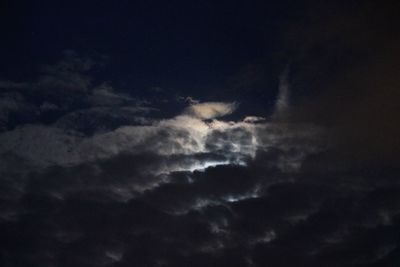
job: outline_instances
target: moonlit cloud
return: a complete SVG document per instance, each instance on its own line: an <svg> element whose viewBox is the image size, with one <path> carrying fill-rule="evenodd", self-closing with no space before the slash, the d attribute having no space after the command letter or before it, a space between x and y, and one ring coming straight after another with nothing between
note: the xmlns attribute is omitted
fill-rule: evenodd
<svg viewBox="0 0 400 267"><path fill-rule="evenodd" d="M298 144L293 144L292 149L288 143L281 144L287 136L281 133L275 133L271 130L279 126L264 124L251 124L242 122L230 123L219 121L214 122L215 126L206 123L198 119L182 116L171 119L161 121L149 126L127 126L108 133L96 135L90 138L64 132L59 129L39 126L21 128L7 134L0 135L1 144L0 151L4 153L11 151L39 166L45 167L53 165L70 166L112 157L122 153L140 154L145 153L152 153L165 157L184 155L190 157L204 153L219 155L220 159L211 159L207 160L193 158L189 160L165 163L154 167L148 171L154 174L170 173L176 171L188 171L203 170L208 167L231 164L246 165L246 161L250 158L254 158L258 149L267 151L272 148L299 150L294 155L291 151L287 156L282 155L278 164L280 168L290 171L298 169L304 157L313 147L302 146ZM310 137L315 133L310 132Z"/></svg>
<svg viewBox="0 0 400 267"><path fill-rule="evenodd" d="M233 113L237 106L236 103L211 102L205 102L203 103L195 103L190 106L186 111L187 114L197 117L201 119L211 119L224 116Z"/></svg>
<svg viewBox="0 0 400 267"><path fill-rule="evenodd" d="M335 1L296 1L295 6L287 1L258 1L247 4L182 1L176 4L171 1L119 1L114 5L62 5L57 1L35 5L5 4L3 40L4 45L0 78L0 266L81 267L181 267L237 266L244 267L285 266L308 267L329 266L362 267L399 266L400 254L400 147L398 126L400 61L398 30L398 1ZM64 51L61 60L55 59L59 48L71 45L81 51ZM80 9L74 15L74 23L70 23L72 9Z"/></svg>
<svg viewBox="0 0 400 267"><path fill-rule="evenodd" d="M254 160L259 152L277 149L286 152L279 156L278 168L288 171L294 171L300 168L303 160L309 153L319 147L308 140L319 134L311 125L293 125L289 127L276 121L255 116L249 116L237 121L224 120L223 116L231 114L239 107L235 102L201 102L190 97L186 98L187 107L174 117L157 119L152 118L148 113L159 110L151 107L151 103L145 100L139 100L118 91L108 83L104 82L95 85L87 72L93 67L94 62L89 59L81 59L71 51L66 51L64 59L53 65L46 66L43 73L34 82L28 83L36 91L39 87L45 93L50 92L55 87L55 92L60 95L60 100L66 92L76 103L79 99L86 108L76 110L63 102L47 100L32 108L34 113L47 115L55 110L62 115L53 123L45 125L36 123L22 125L16 128L0 133L0 154L11 153L26 160L35 166L42 168L53 166L74 166L109 159L124 153L135 155L150 153L164 158L163 162L148 171L156 175L178 171L194 171L222 165L246 165L249 160ZM285 113L288 108L289 87L286 72L281 77L280 92L277 99L275 115ZM16 102L5 98L3 107L18 109ZM205 154L212 155L217 158L202 159L196 156ZM182 156L187 158L172 162L169 158ZM4 113L4 122L7 123L8 113Z"/></svg>
<svg viewBox="0 0 400 267"><path fill-rule="evenodd" d="M287 150L298 147L299 152L294 155L283 156L279 167L291 169L299 168L302 159L312 147L302 147L301 143L291 143L286 140L296 137L303 138L308 138L317 132L311 128L294 127L288 133L283 126L254 117L247 117L242 121L234 122L214 119L210 122L203 119L233 112L234 103L210 102L188 107L202 117L188 115L188 108L179 116L152 122L148 125L124 126L108 132L96 134L91 137L82 136L75 132L68 132L55 127L41 126L25 126L0 135L0 153L12 152L35 163L40 166L49 166L54 165L68 166L96 160L109 158L120 153L152 153L163 156L184 155L194 155L202 153L210 153L224 156L224 160L201 162L193 162L191 167L183 163L181 167L176 165L169 170L164 166L163 171L193 170L224 164L244 164L246 157L254 158L258 150L268 150L273 147ZM160 169L154 172L160 173Z"/></svg>
<svg viewBox="0 0 400 267"><path fill-rule="evenodd" d="M50 167L77 168L84 165L95 166L101 162L112 161L122 155L130 155L136 160L145 154L157 158L135 167L133 172L142 179L140 183L134 179L129 186L111 185L108 191L114 197L126 201L138 194L154 189L169 181L168 176L176 172L203 172L210 168L226 166L245 166L257 158L257 154L281 151L272 164L284 172L296 172L300 167L305 157L320 147L310 140L320 133L309 125L287 125L258 116L248 116L236 121L226 120L222 117L233 113L239 106L234 102L201 102L188 96L185 101L188 106L175 116L155 119L150 116L150 112L158 112L158 109L152 107L152 102L145 99L136 99L115 89L110 83L102 82L96 85L87 73L95 63L87 59L79 59L75 53L67 52L64 59L54 65L45 67L44 72L35 81L23 84L31 86L11 96L19 102L5 98L3 102L4 110L16 109L21 110L18 103L24 100L25 91L41 89L44 95L54 90L61 100L66 93L75 102L81 101L84 108L76 109L67 103L45 98L38 106L31 105L32 113L49 114L54 111L58 112L62 115L52 123L46 125L35 123L22 125L0 133L0 155L12 155L19 158L35 169L43 171ZM277 114L287 107L287 97L288 93L287 77L282 75L280 94L277 100ZM225 201L236 199L244 200L247 194L230 195ZM11 165L3 164L0 171L6 173L12 169ZM8 115L7 111L3 116L6 124ZM63 193L53 193L61 198ZM15 84L2 83L11 87Z"/></svg>
<svg viewBox="0 0 400 267"><path fill-rule="evenodd" d="M113 230L105 229L115 241L93 248L96 254L96 265L108 266L130 262L129 257L136 254L135 244L121 240L118 231L138 242L137 246L142 247L141 235L147 238L155 233L157 242L166 242L165 246L182 252L179 258L194 257L198 254L217 255L235 247L236 240L248 249L272 243L280 237L279 227L271 224L268 218L277 218L273 205L281 205L282 199L267 198L270 185L283 182L298 174L307 156L321 149L318 139L321 129L312 125L281 122L274 117L247 116L233 121L223 117L235 112L238 106L235 102L204 102L188 97L185 101L171 99L167 105L186 103L187 107L170 116L152 116L162 110L152 100L138 99L119 91L108 83L93 84L90 78L73 66L84 63L78 60L74 63L62 62L51 68L37 81L29 84L47 93L53 85L57 87L56 93L69 95L75 101L81 101L82 108L77 109L63 102L47 99L32 108L43 114L59 112L60 116L50 124L33 123L20 125L0 133L0 174L4 188L2 196L10 203L10 209L0 209L0 222L19 223L24 220L23 213L33 207L14 208L21 201L35 203L36 194L55 203L56 207L61 206L61 216L84 218L96 234L104 227L93 219L88 208L112 220ZM48 237L65 246L73 247L89 237L86 230L65 227L58 222L51 222L62 230L46 228ZM245 206L250 204L267 208L265 213L252 214ZM238 229L248 221L262 221L262 226L255 226L254 230ZM6 98L3 110L19 109L15 103ZM194 242L189 237L193 227L202 235L201 239ZM286 223L299 213L288 213L282 220ZM158 263L171 261L158 257L153 260ZM22 91L12 97L24 100ZM86 207L75 207L75 203L85 203ZM91 67L83 64L81 71ZM159 221L163 221L163 227L159 229ZM73 255L79 255L80 251L75 251Z"/></svg>

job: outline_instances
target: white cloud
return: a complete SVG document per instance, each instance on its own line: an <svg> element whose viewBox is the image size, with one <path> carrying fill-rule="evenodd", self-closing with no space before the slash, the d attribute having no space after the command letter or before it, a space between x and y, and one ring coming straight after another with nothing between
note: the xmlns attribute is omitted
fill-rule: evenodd
<svg viewBox="0 0 400 267"><path fill-rule="evenodd" d="M266 119L264 117L252 116L248 116L244 118L243 121L247 123L254 123L265 122Z"/></svg>
<svg viewBox="0 0 400 267"><path fill-rule="evenodd" d="M234 112L237 106L236 103L211 102L205 102L203 103L199 103L193 104L189 107L187 108L186 113L189 115L194 116L201 119L211 119L228 115Z"/></svg>
<svg viewBox="0 0 400 267"><path fill-rule="evenodd" d="M255 157L257 150L268 150L272 148L277 148L283 151L291 151L289 157L283 157L278 167L292 171L299 167L302 160L314 147L303 140L311 137L317 133L316 129L305 126L293 126L289 129L286 125L261 120L260 118L248 118L243 121L231 122L214 119L210 122L203 121L204 118L211 118L233 112L235 105L218 102L195 104L190 107L198 116L189 115L186 109L183 114L172 118L152 122L148 125L124 126L108 132L95 134L90 137L82 136L76 132L63 130L55 127L36 125L28 125L0 134L0 154L11 152L43 167L54 165L69 166L86 162L109 158L124 152L135 154L145 153L152 153L165 157L180 155L190 156L207 153L221 155L222 159L213 159L203 162L199 159L193 159L163 166L155 167L153 173L167 172L181 170L193 170L223 164L244 164L244 158ZM300 152L293 154L293 149Z"/></svg>

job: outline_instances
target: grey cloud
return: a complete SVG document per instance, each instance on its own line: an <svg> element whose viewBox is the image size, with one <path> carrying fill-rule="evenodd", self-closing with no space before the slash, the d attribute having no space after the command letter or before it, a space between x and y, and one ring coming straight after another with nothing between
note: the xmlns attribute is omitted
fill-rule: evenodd
<svg viewBox="0 0 400 267"><path fill-rule="evenodd" d="M282 158L283 167L292 165L297 169L303 157L316 149L315 144L303 142L315 137L317 133L307 128L294 128L287 132L285 128L279 124L269 123L254 124L247 122L227 122L214 120L210 123L185 115L180 115L173 118L153 122L147 125L123 126L111 131L98 132L91 136L85 136L67 126L65 130L61 128L35 125L25 126L0 135L1 144L0 151L4 153L10 151L41 166L62 165L67 166L100 159L106 159L124 152L137 154L147 152L168 156L181 154L190 155L207 152L224 154L226 158L226 163L243 164L246 157L254 157L257 150L262 149L278 148L284 151L298 151L297 155L290 153L291 157ZM78 127L72 117L65 122L72 121ZM298 143L296 138L304 141Z"/></svg>
<svg viewBox="0 0 400 267"><path fill-rule="evenodd" d="M1 80L0 83L0 89L24 89L30 86L30 84L25 82L18 82L3 80Z"/></svg>
<svg viewBox="0 0 400 267"><path fill-rule="evenodd" d="M88 58L79 57L74 51L70 50L66 50L63 54L63 60L60 61L53 65L49 65L43 66L43 74L39 77L37 81L33 86L41 90L45 89L46 90L51 89L55 91L62 90L67 90L86 93L90 89L91 79L87 72L90 71L95 64L93 60Z"/></svg>
<svg viewBox="0 0 400 267"><path fill-rule="evenodd" d="M279 81L279 88L277 98L275 104L274 111L273 115L272 115L275 120L282 120L286 119L289 115L290 110L290 96L289 73L289 68L287 67L285 71L281 74Z"/></svg>
<svg viewBox="0 0 400 267"><path fill-rule="evenodd" d="M399 169L394 163L390 169L375 160L381 147L390 148L381 135L370 134L378 129L374 116L369 116L367 121L353 119L366 116L353 111L352 101L333 101L333 109L328 110L352 126L325 128L314 125L322 120L310 119L315 123L296 123L294 116L286 116L288 109L288 82L283 74L275 115L270 118L248 117L241 121L228 121L217 119L234 111L233 103L216 102L198 103L188 98L190 106L180 114L154 120L147 103L132 99L109 84L102 86L92 82L89 73L93 63L68 52L69 60L58 63L45 72L42 78L27 84L4 82L1 90L7 115L22 110L52 117L42 124L40 118L10 127L9 116L0 140L0 266L58 266L62 267L117 266L296 266L312 267L329 266L362 267L396 266L400 259L400 188ZM384 101L380 96L383 88L365 99L373 114ZM350 152L345 158L328 143L334 134L344 139L343 149ZM369 143L356 154L347 137L358 138L364 130L360 144ZM375 164L355 164L361 154L373 155ZM306 115L327 116L320 108L312 108ZM328 90L328 100L350 86L340 90ZM317 98L319 107L332 102ZM37 102L33 101L32 92L40 92ZM369 76L376 77L388 70L384 69ZM344 68L354 82L358 78ZM394 107L395 98L391 97L389 107ZM395 85L394 80L382 85ZM320 38L310 38L320 43Z"/></svg>
<svg viewBox="0 0 400 267"><path fill-rule="evenodd" d="M89 97L89 101L95 106L117 106L122 104L133 103L138 102L133 98L128 95L122 93L118 93L113 87L106 83L103 83L93 89L91 94Z"/></svg>
<svg viewBox="0 0 400 267"><path fill-rule="evenodd" d="M339 168L326 143L324 129L312 124L273 118L247 117L241 121L226 121L216 118L234 111L232 104L220 102L194 103L180 114L169 118L153 119L144 104L103 85L84 95L86 106L79 110L68 110L53 123L47 125L29 124L0 134L0 238L0 261L6 266L150 266L330 266L381 266L395 260L399 251L399 237L393 234L399 232L400 212L398 171L353 167ZM61 65L57 69L71 71L74 65ZM48 107L64 107L50 101ZM87 70L90 64L83 64L80 70Z"/></svg>
<svg viewBox="0 0 400 267"><path fill-rule="evenodd" d="M68 94L72 99L82 96L79 109L70 109L67 104L47 100L41 103L43 112L54 110L62 113L54 122L47 125L32 124L24 125L0 134L0 152L2 159L11 158L11 162L20 162L17 173L16 166L5 160L0 169L2 173L1 183L6 185L2 199L6 204L0 211L0 233L7 245L1 247L7 256L5 263L11 265L18 261L26 265L32 265L99 266L131 266L133 260L137 266L155 265L186 266L196 264L200 266L214 265L245 266L257 261L259 247L273 245L285 239L286 233L300 224L299 216L306 221L323 205L313 190L304 189L317 204L307 200L299 201L305 196L293 190L273 190L274 184L281 183L285 186L297 180L302 163L310 153L317 153L321 147L315 140L320 133L316 127L308 125L289 125L258 117L248 117L241 121L227 121L215 119L233 113L237 104L220 102L191 103L182 113L170 118L152 119L147 104L120 93L109 85L92 86L82 73L73 73L77 69L84 72L90 69L90 64L75 67L83 62L72 63L60 63L38 82L44 91L56 85L59 89L58 95L69 86L78 86ZM281 196L287 193L295 197L288 202ZM62 85L63 80L71 78L74 82L67 86ZM22 258L18 256L21 248L27 251ZM52 83L60 78L61 84Z"/></svg>
<svg viewBox="0 0 400 267"><path fill-rule="evenodd" d="M35 120L39 112L39 111L33 104L28 102L22 94L18 92L8 91L0 93L0 131L4 131L8 130L12 127L19 123L28 123Z"/></svg>
<svg viewBox="0 0 400 267"><path fill-rule="evenodd" d="M13 209L15 215L3 212L1 234L7 245L1 248L9 255L4 261L11 266L18 261L27 264L61 264L79 266L129 266L133 262L138 266L163 264L169 266L184 266L190 264L205 266L224 264L243 266L273 264L280 266L290 264L301 266L322 266L332 262L338 265L352 266L384 263L396 253L397 245L393 232L398 230L399 215L398 188L390 182L391 173L356 172L366 185L360 187L360 182L348 178L356 175L348 173L314 170L309 162L296 172L287 172L278 166L282 156L298 153L302 146L292 149L279 145L259 150L253 158L248 158L247 165L219 165L199 171L180 170L174 166L191 165L195 162L222 161L230 154L206 153L176 154L138 153L122 153L72 166L53 166L30 175L19 198L6 200ZM297 136L294 127L289 135L289 128L275 132L277 136L286 133L285 142L290 144L291 137L296 144L305 137L305 147L309 146L305 128L299 127ZM247 140L246 131L240 128L233 133L225 132L220 128L216 135L225 134L230 138L237 136L239 140ZM156 133L152 142L169 140L168 134L177 134L168 127L168 132ZM155 174L154 169L164 169L177 170L169 173ZM18 257L21 246L29 252L23 257ZM176 125L177 121L171 120L156 125ZM306 156L306 161L313 161L315 157ZM291 257L282 258L290 250ZM210 137L210 142L216 138L212 133Z"/></svg>
<svg viewBox="0 0 400 267"><path fill-rule="evenodd" d="M155 120L149 117L148 113L153 111L152 109L141 107L130 106L126 107L122 106L123 107L95 107L71 112L59 118L54 124L55 127L67 130L74 130L89 136L96 134L112 131L124 125L150 125Z"/></svg>
<svg viewBox="0 0 400 267"><path fill-rule="evenodd" d="M72 51L64 51L63 58L54 64L45 65L35 79L31 81L18 82L8 81L0 81L1 92L0 97L0 130L5 131L14 129L19 126L30 124L43 124L50 125L55 123L59 125L72 124L67 120L91 120L90 115L96 113L93 120L96 125L89 134L93 134L98 127L100 131L112 130L122 125L128 125L134 118L127 117L137 117L135 113L144 113L156 112L157 109L150 107L148 101L136 99L118 90L109 82L94 79L93 72L99 65L92 59L80 56ZM105 117L103 122L100 118L109 116L115 119L115 125L110 125L110 121ZM114 113L100 115L101 108L115 108L104 112ZM88 128L94 124L90 122L81 132L88 135ZM80 118L76 118L77 114L83 114ZM79 130L83 127L72 127Z"/></svg>

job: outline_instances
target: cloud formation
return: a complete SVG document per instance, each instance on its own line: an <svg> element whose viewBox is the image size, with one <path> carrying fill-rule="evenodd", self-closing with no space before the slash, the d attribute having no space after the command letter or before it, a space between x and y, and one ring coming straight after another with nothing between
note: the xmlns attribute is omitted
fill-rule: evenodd
<svg viewBox="0 0 400 267"><path fill-rule="evenodd" d="M196 115L187 115L187 109L182 114L170 119L155 120L147 125L123 126L111 131L97 133L91 136L85 136L76 131L64 129L52 126L30 125L24 126L11 131L0 134L0 154L12 153L26 159L39 166L46 167L53 165L70 166L112 157L122 153L129 153L133 154L150 153L163 156L186 155L190 156L202 153L209 153L223 156L225 164L243 164L249 158L254 158L258 150L266 150L276 147L287 150L300 145L292 143L286 138L293 138L298 135L302 138L310 138L318 133L317 129L294 127L286 133L283 125L270 122L257 123L254 119L236 122L223 121L214 119L210 122L203 120ZM203 110L210 107L205 113L214 115L215 102L202 104ZM304 145L302 153L307 153L313 149L313 145L309 144L309 148ZM218 107L229 109L231 104L218 103ZM301 162L301 157L293 160L293 166ZM192 163L199 166L212 166L213 164ZM179 166L175 168L166 172L179 170ZM286 160L282 158L282 167ZM194 169L186 166L182 169Z"/></svg>
<svg viewBox="0 0 400 267"><path fill-rule="evenodd" d="M189 106L172 116L153 117L153 103L135 99L106 83L90 84L83 90L73 90L67 94L73 99L81 97L80 107L73 107L55 98L44 97L50 87L42 87L43 93L36 104L27 94L31 89L8 85L21 91L13 95L7 90L2 106L9 114L22 111L21 106L56 116L44 123L39 119L4 129L0 134L0 250L0 263L5 266L103 266L107 267L140 266L337 266L361 267L384 266L397 261L400 249L398 237L400 217L399 184L396 171L367 168L338 168L326 139L326 130L313 123L302 123L286 119L292 109L288 107L288 77L283 74L275 113L269 117L249 116L233 121L225 120L223 116L231 114L238 108L233 102L207 102L187 101ZM52 86L59 86L65 89L55 90L59 98L67 87L63 83L51 82ZM69 63L60 69L75 70Z"/></svg>

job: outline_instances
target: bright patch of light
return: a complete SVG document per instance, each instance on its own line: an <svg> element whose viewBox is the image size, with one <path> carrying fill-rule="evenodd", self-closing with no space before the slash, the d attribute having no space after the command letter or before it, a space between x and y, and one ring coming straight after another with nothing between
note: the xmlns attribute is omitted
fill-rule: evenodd
<svg viewBox="0 0 400 267"><path fill-rule="evenodd" d="M246 194L236 195L229 195L224 197L223 199L224 201L232 203L247 199L258 198L259 196L260 186L258 185L250 192L244 193Z"/></svg>
<svg viewBox="0 0 400 267"><path fill-rule="evenodd" d="M212 167L227 165L236 165L245 166L246 164L245 162L241 161L236 161L226 160L224 161L211 161L197 162L188 167L187 168L183 167L178 170L183 171L188 171L192 172L197 171L205 171L207 168Z"/></svg>
<svg viewBox="0 0 400 267"><path fill-rule="evenodd" d="M232 196L232 195L224 197L224 200L231 203L237 202L243 200L255 198L259 197L258 196L258 194L254 193L250 193L252 194L246 194L242 195Z"/></svg>
<svg viewBox="0 0 400 267"><path fill-rule="evenodd" d="M214 160L195 161L188 163L183 163L174 165L174 164L170 165L166 165L162 168L158 170L151 171L157 175L168 175L174 172L193 172L197 171L204 172L207 168L227 165L246 166L246 162L240 159L241 160L235 159L230 159L228 160L218 160L220 161Z"/></svg>

